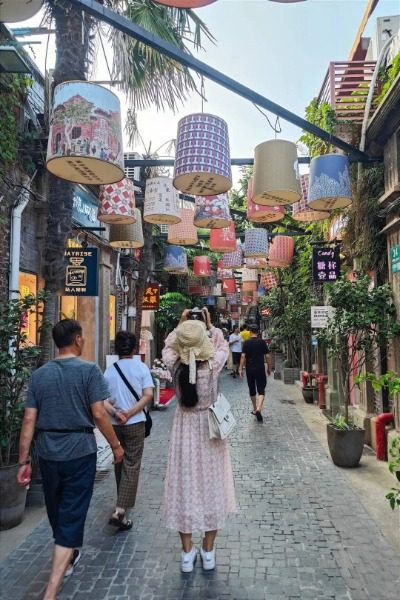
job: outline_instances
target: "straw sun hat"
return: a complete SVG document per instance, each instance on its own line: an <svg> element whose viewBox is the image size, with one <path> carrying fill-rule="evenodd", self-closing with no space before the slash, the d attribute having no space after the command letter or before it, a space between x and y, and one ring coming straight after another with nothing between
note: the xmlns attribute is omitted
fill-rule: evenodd
<svg viewBox="0 0 400 600"><path fill-rule="evenodd" d="M214 354L214 348L211 339L208 337L206 328L204 323L194 320L188 320L180 324L175 330L176 336L174 341L171 345L172 349L178 354L182 363L189 366L189 382L193 384L196 383L196 361L205 361L210 359Z"/></svg>

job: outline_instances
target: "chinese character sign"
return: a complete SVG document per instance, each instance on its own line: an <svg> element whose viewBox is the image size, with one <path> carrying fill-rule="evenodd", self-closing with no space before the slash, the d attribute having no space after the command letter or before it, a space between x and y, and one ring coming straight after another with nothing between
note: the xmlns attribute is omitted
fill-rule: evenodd
<svg viewBox="0 0 400 600"><path fill-rule="evenodd" d="M396 245L391 247L390 251L391 259L391 267L392 273L395 273L400 272L400 245Z"/></svg>
<svg viewBox="0 0 400 600"><path fill-rule="evenodd" d="M340 260L338 248L322 247L317 248L313 248L312 263L313 277L313 281L323 283L327 282L330 283L335 282L340 276Z"/></svg>
<svg viewBox="0 0 400 600"><path fill-rule="evenodd" d="M160 292L160 288L158 282L147 283L144 293L142 306L142 310L158 310L159 306Z"/></svg>
<svg viewBox="0 0 400 600"><path fill-rule="evenodd" d="M64 295L69 296L98 296L98 248L77 249L67 248L65 252L66 263Z"/></svg>

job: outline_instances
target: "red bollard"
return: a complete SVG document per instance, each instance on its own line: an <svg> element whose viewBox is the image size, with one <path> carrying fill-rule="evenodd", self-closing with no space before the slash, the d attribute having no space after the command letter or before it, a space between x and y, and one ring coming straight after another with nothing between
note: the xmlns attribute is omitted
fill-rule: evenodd
<svg viewBox="0 0 400 600"><path fill-rule="evenodd" d="M320 409L326 409L325 392L325 385L328 381L328 377L325 375L319 374L316 378L318 390L318 404Z"/></svg>
<svg viewBox="0 0 400 600"><path fill-rule="evenodd" d="M307 371L303 371L302 374L302 387L307 387L309 384L309 373Z"/></svg>

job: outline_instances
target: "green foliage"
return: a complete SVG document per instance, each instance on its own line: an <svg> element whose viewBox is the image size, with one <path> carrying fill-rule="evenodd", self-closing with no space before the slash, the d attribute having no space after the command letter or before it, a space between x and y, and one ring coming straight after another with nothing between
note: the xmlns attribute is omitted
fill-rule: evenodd
<svg viewBox="0 0 400 600"><path fill-rule="evenodd" d="M160 308L155 314L156 323L160 330L167 332L176 327L180 319L183 310L191 306L191 299L187 296L177 292L169 292L160 296Z"/></svg>
<svg viewBox="0 0 400 600"><path fill-rule="evenodd" d="M382 90L377 99L379 105L383 100L393 83L397 76L400 72L400 51L394 58L392 64L387 71L384 71L381 75L381 79L384 83L383 84Z"/></svg>
<svg viewBox="0 0 400 600"><path fill-rule="evenodd" d="M238 188L235 188L230 191L229 198L229 203L230 207L243 212L243 216L234 215L236 234L239 235L244 234L245 230L249 227L249 222L246 218L247 202L247 194L248 182L253 173L253 166L247 166L245 167L240 167L241 175Z"/></svg>
<svg viewBox="0 0 400 600"><path fill-rule="evenodd" d="M335 112L329 103L324 101L319 103L317 98L314 98L308 105L305 110L305 117L307 121L315 125L332 134L335 134L337 122ZM314 135L304 131L299 141L305 144L307 147L311 156L315 156L327 153L331 151L331 146Z"/></svg>
<svg viewBox="0 0 400 600"><path fill-rule="evenodd" d="M399 482L400 480L400 436L398 436L393 439L389 452L389 463L388 467L390 472L394 475ZM389 502L390 506L393 511L396 507L400 509L400 487L392 487L390 491L386 494L386 498Z"/></svg>
<svg viewBox="0 0 400 600"><path fill-rule="evenodd" d="M353 429L352 425L348 423L343 415L337 414L334 419L331 419L330 424L336 429L344 431L348 431Z"/></svg>
<svg viewBox="0 0 400 600"><path fill-rule="evenodd" d="M393 371L389 370L384 374L379 376L374 373L370 372L357 376L354 380L357 386L364 382L369 381L372 387L375 392L379 392L386 388L390 397L400 393L400 377Z"/></svg>
<svg viewBox="0 0 400 600"><path fill-rule="evenodd" d="M43 304L46 295L42 292L36 297L32 295L6 302L0 306L0 466L5 466L9 464L12 453L16 451L16 445L19 435L24 407L24 392L31 373L37 366L41 351L40 347L31 345L28 339L24 326L29 315L33 313L40 317Z"/></svg>
<svg viewBox="0 0 400 600"><path fill-rule="evenodd" d="M24 102L26 93L32 82L30 78L19 75L7 75L7 78L0 80L1 93L0 94L0 175L2 175L17 162L20 146L22 145L23 137L20 133L18 119L18 111Z"/></svg>

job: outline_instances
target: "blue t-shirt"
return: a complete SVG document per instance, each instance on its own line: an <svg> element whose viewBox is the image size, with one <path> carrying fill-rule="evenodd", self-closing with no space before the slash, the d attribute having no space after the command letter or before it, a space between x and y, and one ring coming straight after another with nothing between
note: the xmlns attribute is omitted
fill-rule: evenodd
<svg viewBox="0 0 400 600"><path fill-rule="evenodd" d="M96 364L84 361L76 357L57 359L50 361L33 373L30 380L26 403L26 408L34 408L38 409L36 449L39 456L47 460L64 461L78 458L97 452L95 436L91 433L77 432L68 432L67 433L40 431L44 429L57 430L77 430L95 427L91 411L91 404L107 399L109 395L108 387L100 370Z"/></svg>

